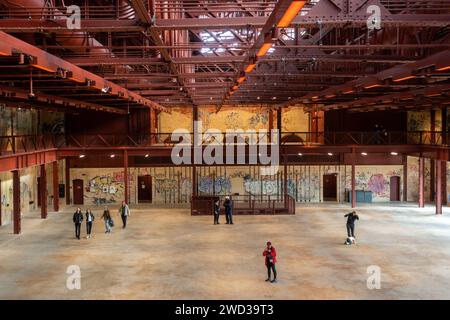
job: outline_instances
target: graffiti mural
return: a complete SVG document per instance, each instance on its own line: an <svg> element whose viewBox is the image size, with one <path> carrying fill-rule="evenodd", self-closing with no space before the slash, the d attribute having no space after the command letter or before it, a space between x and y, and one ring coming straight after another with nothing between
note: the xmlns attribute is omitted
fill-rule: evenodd
<svg viewBox="0 0 450 320"><path fill-rule="evenodd" d="M227 177L217 177L214 179L211 177L200 177L198 183L198 188L199 192L208 194L212 194L213 193L222 195L231 193L231 182L229 178Z"/></svg>
<svg viewBox="0 0 450 320"><path fill-rule="evenodd" d="M117 179L120 177L120 173L114 173L110 175L98 175L88 180L88 184L86 188L86 193L85 197L91 200L93 204L99 205L115 203L119 201L123 198L124 189L123 172L122 175L122 179Z"/></svg>

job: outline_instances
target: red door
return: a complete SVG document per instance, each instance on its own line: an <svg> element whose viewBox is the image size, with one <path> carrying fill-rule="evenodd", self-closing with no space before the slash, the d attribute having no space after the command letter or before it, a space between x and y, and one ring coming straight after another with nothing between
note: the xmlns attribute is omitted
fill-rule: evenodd
<svg viewBox="0 0 450 320"><path fill-rule="evenodd" d="M139 176L138 179L138 202L147 202L151 203L152 201L152 178L149 174L145 176Z"/></svg>
<svg viewBox="0 0 450 320"><path fill-rule="evenodd" d="M323 177L323 200L326 201L337 201L337 175L338 174L335 173L331 174L324 174Z"/></svg>
<svg viewBox="0 0 450 320"><path fill-rule="evenodd" d="M400 177L398 176L394 176L390 177L390 201L400 201Z"/></svg>
<svg viewBox="0 0 450 320"><path fill-rule="evenodd" d="M83 184L83 180L79 179L75 179L77 180L73 180L73 204L78 205L83 205L84 201L84 195Z"/></svg>

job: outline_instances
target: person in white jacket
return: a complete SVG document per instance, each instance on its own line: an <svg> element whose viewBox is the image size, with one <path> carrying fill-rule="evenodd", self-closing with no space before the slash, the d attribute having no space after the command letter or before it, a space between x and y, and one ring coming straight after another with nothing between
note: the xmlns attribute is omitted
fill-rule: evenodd
<svg viewBox="0 0 450 320"><path fill-rule="evenodd" d="M119 209L119 213L122 219L123 224L123 228L126 228L127 221L127 217L130 216L130 210L128 206L125 201L122 201L122 204L120 208Z"/></svg>

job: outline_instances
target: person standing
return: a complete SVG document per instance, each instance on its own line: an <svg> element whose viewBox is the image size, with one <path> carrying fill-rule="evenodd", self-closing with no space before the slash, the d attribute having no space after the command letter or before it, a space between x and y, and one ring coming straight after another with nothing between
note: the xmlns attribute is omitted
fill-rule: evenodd
<svg viewBox="0 0 450 320"><path fill-rule="evenodd" d="M273 283L277 281L277 273L275 265L276 263L276 257L277 255L276 250L272 245L270 241L266 242L266 247L263 253L263 255L265 258L265 264L267 268L268 278L264 281ZM271 281L271 271L273 271L273 278Z"/></svg>
<svg viewBox="0 0 450 320"><path fill-rule="evenodd" d="M219 224L220 224L219 222L220 208L220 204L219 200L217 200L214 205L214 225Z"/></svg>
<svg viewBox="0 0 450 320"><path fill-rule="evenodd" d="M130 216L130 210L128 206L125 201L122 201L122 204L120 208L119 209L119 213L121 216L123 224L123 229L126 228L127 221L127 217Z"/></svg>
<svg viewBox="0 0 450 320"><path fill-rule="evenodd" d="M359 220L359 217L354 210L343 217L347 217L347 221L346 225L348 237L351 238L353 243L355 243L355 220Z"/></svg>
<svg viewBox="0 0 450 320"><path fill-rule="evenodd" d="M81 210L82 209L78 207L76 211L73 216L73 222L75 225L75 235L78 240L80 240L81 224L83 220L83 215Z"/></svg>
<svg viewBox="0 0 450 320"><path fill-rule="evenodd" d="M105 207L104 210L103 214L101 218L102 219L104 219L105 227L105 233L110 233L113 225L112 219L108 207Z"/></svg>
<svg viewBox="0 0 450 320"><path fill-rule="evenodd" d="M86 211L86 226L87 234L86 239L91 238L91 235L93 222L95 219L94 215L93 214L91 209L87 210Z"/></svg>
<svg viewBox="0 0 450 320"><path fill-rule="evenodd" d="M232 213L232 205L233 207L232 201L229 196L226 196L225 199L224 203L226 219L226 224L233 224Z"/></svg>

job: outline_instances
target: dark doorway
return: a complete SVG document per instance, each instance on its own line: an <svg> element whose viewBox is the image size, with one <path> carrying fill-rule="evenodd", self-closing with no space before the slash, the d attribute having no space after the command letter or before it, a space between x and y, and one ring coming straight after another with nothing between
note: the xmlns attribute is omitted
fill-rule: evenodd
<svg viewBox="0 0 450 320"><path fill-rule="evenodd" d="M84 195L83 184L83 180L79 179L75 179L77 180L73 180L73 204L76 205L82 205L84 202Z"/></svg>
<svg viewBox="0 0 450 320"><path fill-rule="evenodd" d="M337 175L338 174L335 173L331 174L324 174L323 177L323 200L326 201L337 201Z"/></svg>
<svg viewBox="0 0 450 320"><path fill-rule="evenodd" d="M37 202L39 208L41 205L41 177L37 177Z"/></svg>
<svg viewBox="0 0 450 320"><path fill-rule="evenodd" d="M390 177L390 201L400 201L400 177L398 176L394 176Z"/></svg>
<svg viewBox="0 0 450 320"><path fill-rule="evenodd" d="M151 203L152 201L152 178L149 174L145 176L139 176L138 179L138 202L141 203L146 203L144 202Z"/></svg>

